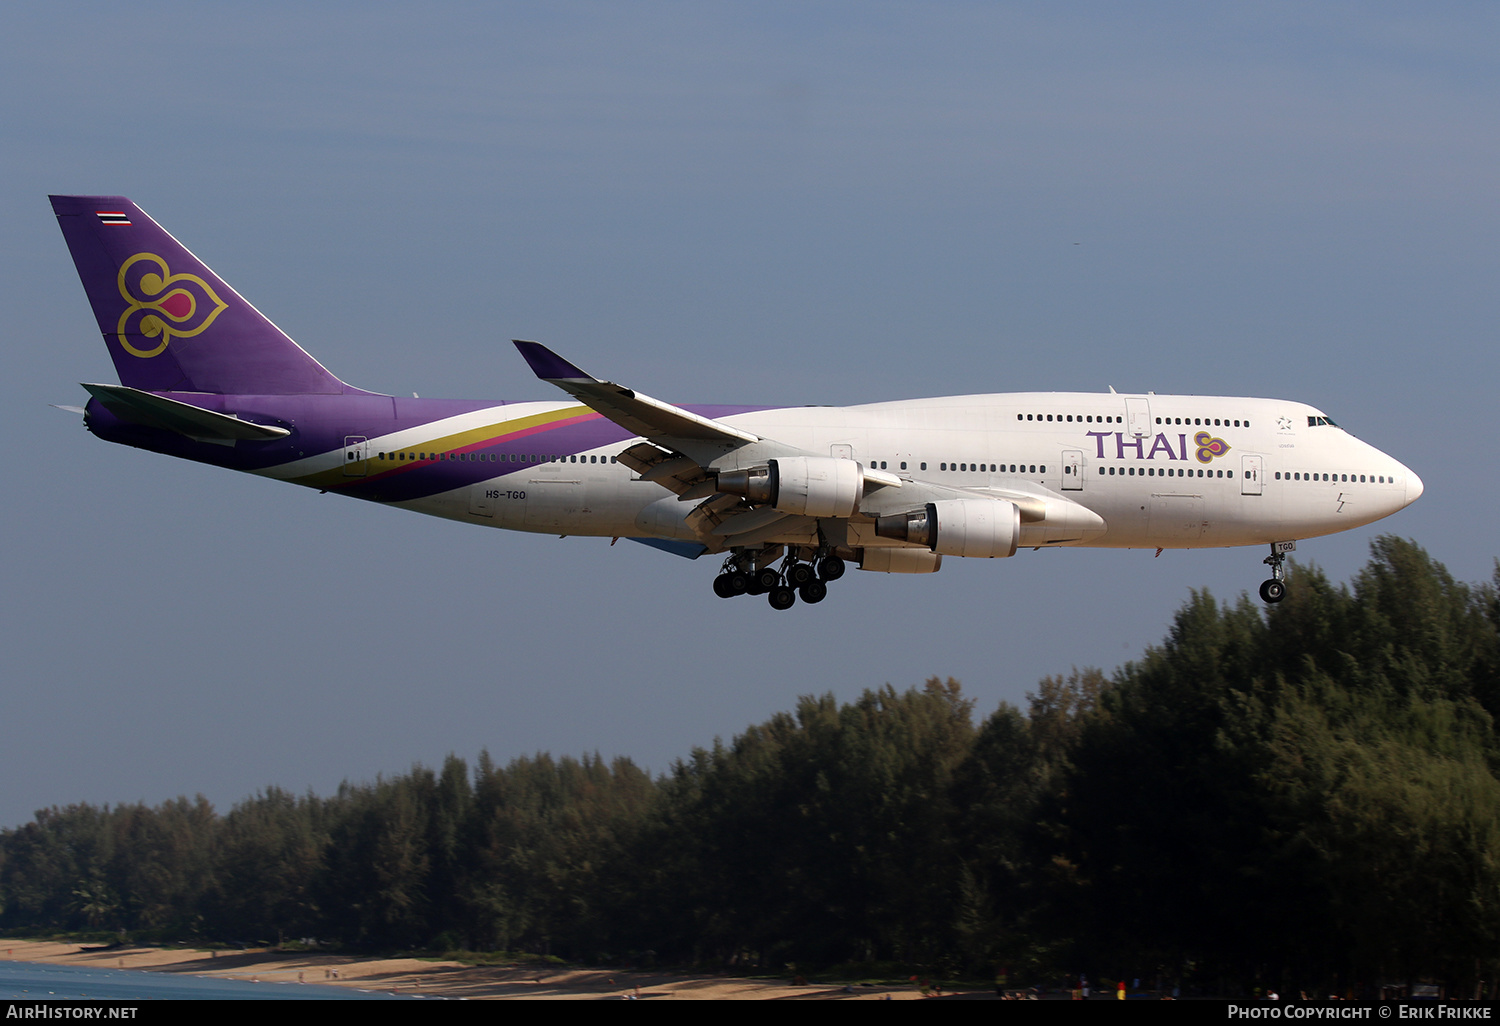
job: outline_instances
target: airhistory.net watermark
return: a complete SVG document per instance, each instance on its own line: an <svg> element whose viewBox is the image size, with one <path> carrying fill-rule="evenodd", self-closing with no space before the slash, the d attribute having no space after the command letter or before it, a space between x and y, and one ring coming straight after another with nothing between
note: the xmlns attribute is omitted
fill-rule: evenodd
<svg viewBox="0 0 1500 1026"><path fill-rule="evenodd" d="M108 1007L67 1005L33 1004L9 1004L6 1009L6 1019L134 1019L138 1010L135 1006L112 1006Z"/></svg>

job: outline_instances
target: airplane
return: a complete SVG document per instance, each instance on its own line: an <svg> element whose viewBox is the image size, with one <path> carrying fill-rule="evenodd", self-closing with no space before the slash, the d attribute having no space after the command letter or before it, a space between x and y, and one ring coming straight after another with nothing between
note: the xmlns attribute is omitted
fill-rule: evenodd
<svg viewBox="0 0 1500 1026"><path fill-rule="evenodd" d="M1273 604L1286 595L1285 560L1298 541L1360 527L1399 511L1422 495L1422 480L1399 461L1349 434L1318 408L1287 400L1183 395L1035 392L929 398L843 407L680 406L595 377L535 341L513 341L535 375L567 394L561 400L508 402L407 398L356 389L333 375L127 198L116 196L51 196L52 204L121 384L83 384L91 397L81 411L87 430L105 440L466 523L535 533L626 538L687 557L723 556L712 587L717 596L762 595L778 610L820 602L849 565L884 573L936 573L945 557L1006 558L1024 549L1072 547L1166 549L1269 545L1261 598Z"/></svg>

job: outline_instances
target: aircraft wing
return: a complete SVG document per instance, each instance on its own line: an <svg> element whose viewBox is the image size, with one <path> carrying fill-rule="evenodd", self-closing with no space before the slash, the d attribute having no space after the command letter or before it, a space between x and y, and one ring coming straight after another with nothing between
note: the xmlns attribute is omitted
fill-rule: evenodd
<svg viewBox="0 0 1500 1026"><path fill-rule="evenodd" d="M829 457L757 435L640 394L623 386L594 378L537 342L515 340L515 344L539 377L559 387L609 419L646 440L628 447L616 457L636 472L676 494L679 501L697 503L684 519L710 551L791 535L815 535L821 515L794 513L744 498L749 492L724 488L720 475L770 460L798 457ZM971 489L929 480L905 480L893 474L859 464L863 492L857 511L847 518L849 531L870 530L877 516L905 512L929 502L968 498L1003 499L1018 507L1021 523L1036 526L1031 535L1044 544L1076 541L1105 531L1104 519L1076 501L1033 482L1021 480Z"/></svg>
<svg viewBox="0 0 1500 1026"><path fill-rule="evenodd" d="M686 520L700 536L716 545L733 536L737 545L747 538L774 534L798 520L814 521L755 504L719 490L717 473L709 469L728 455L736 452L735 465L747 465L772 459L818 454L754 434L639 393L627 387L593 377L535 341L512 340L538 377L560 388L610 420L647 440L627 448L617 458L643 477L675 493L680 501L700 500ZM895 475L861 465L865 490L901 486L904 482Z"/></svg>
<svg viewBox="0 0 1500 1026"><path fill-rule="evenodd" d="M820 455L803 449L754 434L639 393L624 386L594 378L535 341L512 340L538 377L564 390L610 420L674 454L674 477L696 465L700 470L714 463L718 458L737 449L748 448L740 462L779 457ZM864 479L873 486L901 487L902 481L897 475L863 466ZM659 467L657 475L647 475L654 480L661 476Z"/></svg>
<svg viewBox="0 0 1500 1026"><path fill-rule="evenodd" d="M758 436L652 398L620 385L592 377L539 343L532 341L512 340L539 378L557 386L620 426L647 439L666 439L730 444L735 446L761 441Z"/></svg>

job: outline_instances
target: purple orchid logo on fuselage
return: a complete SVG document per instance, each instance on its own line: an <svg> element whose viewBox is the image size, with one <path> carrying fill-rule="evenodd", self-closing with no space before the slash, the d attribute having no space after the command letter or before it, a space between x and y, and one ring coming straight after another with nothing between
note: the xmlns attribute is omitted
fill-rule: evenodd
<svg viewBox="0 0 1500 1026"><path fill-rule="evenodd" d="M1227 454L1231 447L1223 440L1213 436L1207 431L1196 433L1193 440L1197 447L1196 458L1200 463L1207 464L1216 458Z"/></svg>
<svg viewBox="0 0 1500 1026"><path fill-rule="evenodd" d="M192 337L206 329L227 306L203 279L193 274L171 274L165 260L156 254L139 253L125 260L118 274L118 288L128 305L119 318L117 332L120 344L132 355L143 358L153 357L163 352L174 337ZM145 340L155 340L155 346L143 344Z"/></svg>
<svg viewBox="0 0 1500 1026"><path fill-rule="evenodd" d="M1090 431L1084 434L1096 441L1096 458L1107 459L1106 440L1112 441L1113 458L1125 459L1128 452L1138 459L1155 461L1159 456L1167 460L1188 460L1191 447L1196 446L1195 458L1205 465L1230 452L1231 445L1203 430L1195 434L1190 445L1187 433L1178 433L1175 437L1175 447L1173 436L1160 432L1153 437L1128 435L1123 432Z"/></svg>

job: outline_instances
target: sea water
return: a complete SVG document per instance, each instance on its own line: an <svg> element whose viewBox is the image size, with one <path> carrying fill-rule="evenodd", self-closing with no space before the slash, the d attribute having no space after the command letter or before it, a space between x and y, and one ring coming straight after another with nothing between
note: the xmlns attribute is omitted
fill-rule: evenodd
<svg viewBox="0 0 1500 1026"><path fill-rule="evenodd" d="M0 1001L139 1001L183 999L192 1000L315 1000L382 999L409 997L343 987L279 982L255 982L164 972L56 965L0 960Z"/></svg>

